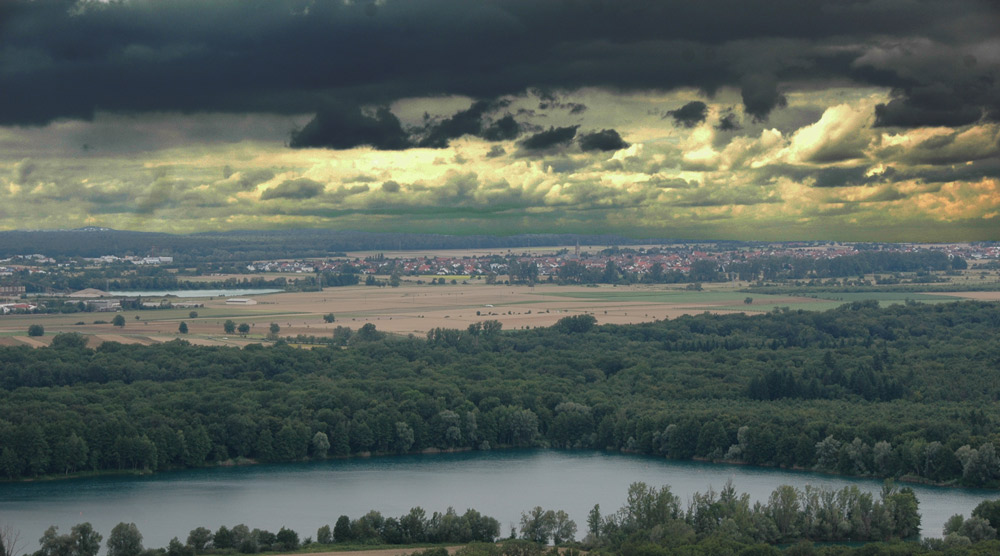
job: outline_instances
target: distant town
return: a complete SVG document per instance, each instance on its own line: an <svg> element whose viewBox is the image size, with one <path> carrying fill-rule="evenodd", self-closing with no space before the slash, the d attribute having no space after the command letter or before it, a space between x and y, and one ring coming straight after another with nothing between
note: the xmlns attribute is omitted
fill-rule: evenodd
<svg viewBox="0 0 1000 556"><path fill-rule="evenodd" d="M840 244L822 247L793 244L774 244L766 248L746 248L719 250L704 247L674 246L589 248L562 248L546 254L529 252L485 255L449 255L389 258L384 256L351 257L329 260L283 260L257 261L246 266L252 272L302 273L350 271L368 275L387 275L398 272L404 275L470 276L509 275L511 264L536 266L538 277L559 276L562 269L572 262L587 270L604 271L610 262L618 271L641 276L655 272L658 264L661 271L689 272L698 261L710 261L723 273L729 266L750 261L781 258L811 260L828 260L874 250L893 253L917 253L921 252L944 253L950 258L959 258L972 263L1000 260L1000 245L950 244L935 245L917 244L881 244L873 248L868 244Z"/></svg>
<svg viewBox="0 0 1000 556"><path fill-rule="evenodd" d="M347 254L321 258L257 260L229 266L227 274L256 274L309 275L326 273L368 275L491 277L515 274L525 282L564 278L573 273L601 273L610 271L637 279L671 273L688 274L700 268L713 272L728 273L737 268L762 267L780 260L785 265L805 264L805 278L816 263L865 254L932 254L966 262L968 266L995 265L1000 261L1000 243L927 244L776 243L763 246L722 247L711 244L681 244L654 246L534 248L530 250L498 249L485 254L466 249L419 255ZM205 271L205 264L192 269L189 264L175 263L173 256L153 255L104 255L97 257L58 257L37 253L0 259L0 295L9 296L24 293L18 277L95 269L119 269L122 275L133 274L128 268L157 267L180 276Z"/></svg>

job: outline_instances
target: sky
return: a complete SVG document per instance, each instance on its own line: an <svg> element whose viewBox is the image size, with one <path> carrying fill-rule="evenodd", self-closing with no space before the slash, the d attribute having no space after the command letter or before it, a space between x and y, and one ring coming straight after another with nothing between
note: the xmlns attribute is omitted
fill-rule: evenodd
<svg viewBox="0 0 1000 556"><path fill-rule="evenodd" d="M165 232L307 228L448 234L607 233L637 238L879 241L1000 241L1000 5L988 0L4 0L0 2L0 229L63 229L90 226Z"/></svg>

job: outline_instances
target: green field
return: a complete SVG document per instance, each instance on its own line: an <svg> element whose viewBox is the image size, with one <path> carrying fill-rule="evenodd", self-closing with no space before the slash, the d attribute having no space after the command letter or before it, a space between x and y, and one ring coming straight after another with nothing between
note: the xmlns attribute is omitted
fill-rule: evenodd
<svg viewBox="0 0 1000 556"><path fill-rule="evenodd" d="M875 300L882 302L897 302L916 301L933 303L955 301L955 297L925 293L905 292L888 292L869 292L847 293L838 293L832 292L811 294L807 297L814 297L822 299L828 299L836 301L849 302Z"/></svg>
<svg viewBox="0 0 1000 556"><path fill-rule="evenodd" d="M691 291L685 290L637 292L633 291L611 291L604 289L595 291L577 292L550 292L538 295L605 301L663 303L691 305L705 303L710 305L689 308L709 311L728 310L750 312L766 312L777 309L824 311L838 307L846 303L874 300L883 305L901 304L910 301L925 303L944 303L958 301L955 297L934 294L906 292L819 293L804 295L781 295L750 293L735 291ZM753 299L753 304L747 304L743 301L748 297ZM803 300L798 302L788 300L796 297ZM816 302L804 301L810 298L816 299Z"/></svg>
<svg viewBox="0 0 1000 556"><path fill-rule="evenodd" d="M699 291L679 290L657 291L614 291L603 289L594 291L572 292L547 292L535 294L539 295L582 299L631 302L674 303L680 304L701 303L737 302L741 304L747 296L757 299L775 298L779 296L753 294L749 294L733 291Z"/></svg>

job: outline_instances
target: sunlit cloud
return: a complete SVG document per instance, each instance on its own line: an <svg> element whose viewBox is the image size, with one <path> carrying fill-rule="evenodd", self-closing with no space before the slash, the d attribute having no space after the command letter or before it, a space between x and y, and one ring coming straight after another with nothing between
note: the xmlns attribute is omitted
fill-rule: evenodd
<svg viewBox="0 0 1000 556"><path fill-rule="evenodd" d="M773 15L687 3L684 23L670 16L675 5L623 0L614 19L586 10L568 11L529 3L387 0L368 10L353 3L318 3L307 12L280 0L251 13L237 0L219 0L210 11L194 0L157 4L81 2L68 12L51 4L15 0L17 22L0 40L0 214L3 228L62 228L89 225L178 232L208 230L305 227L446 233L605 232L636 236L789 239L1000 239L1000 67L995 10L977 0L950 7L823 3L795 6L797 28L783 31ZM79 59L64 56L59 40L93 36L84 72ZM134 35L92 32L120 25L130 17L144 24ZM370 38L363 49L349 42L351 36Z"/></svg>

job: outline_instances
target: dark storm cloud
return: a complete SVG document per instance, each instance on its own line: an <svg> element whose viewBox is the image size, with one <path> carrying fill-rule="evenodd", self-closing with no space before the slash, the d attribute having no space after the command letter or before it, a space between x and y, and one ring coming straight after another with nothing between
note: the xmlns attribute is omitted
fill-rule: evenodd
<svg viewBox="0 0 1000 556"><path fill-rule="evenodd" d="M266 190L261 194L261 200L282 199L310 199L318 196L323 192L324 188L323 184L314 181L306 178L289 180Z"/></svg>
<svg viewBox="0 0 1000 556"><path fill-rule="evenodd" d="M418 147L441 148L447 148L450 139L455 139L465 135L484 136L484 116L491 112L510 104L506 101L481 100L473 103L471 107L443 120L438 123L428 124L425 136L416 143ZM505 139L516 137L519 127L509 114L504 120L503 127L491 127L485 130L490 136ZM513 137L504 136L510 133L513 128Z"/></svg>
<svg viewBox="0 0 1000 556"><path fill-rule="evenodd" d="M532 89L565 91L589 86L625 90L696 88L709 94L723 86L739 87L748 115L762 120L778 108L792 85L848 81L896 88L899 96L880 110L879 125L971 122L975 117L1000 118L996 60L967 57L988 47L1000 25L995 4L989 0L855 2L782 0L649 1L645 0L568 0L562 3L521 0L387 0L382 3L285 0L249 3L241 0L136 0L108 3L67 0L8 0L0 3L0 124L42 124L58 118L91 119L97 110L124 113L161 111L301 114L319 112L332 99L351 105L386 105L397 99L442 94L494 99ZM379 148L407 148L402 136L387 137L372 130L392 122L377 117L359 128L370 135L361 143L326 127L298 139L319 145L370 144ZM925 54L864 58L883 44L916 38L936 49L953 49L954 64L934 59L931 71L915 71L913 59L929 58ZM444 140L464 129L461 121L454 121ZM584 106L565 106L572 114L584 111Z"/></svg>
<svg viewBox="0 0 1000 556"><path fill-rule="evenodd" d="M766 120L771 111L778 107L784 107L787 103L786 97L777 90L777 82L775 78L767 75L749 75L744 78L741 87L741 95L744 105L744 111L756 121Z"/></svg>
<svg viewBox="0 0 1000 556"><path fill-rule="evenodd" d="M536 133L523 140L520 145L523 150L530 151L536 151L548 149L558 146L565 145L572 141L575 136L579 126L558 127L560 128L551 127L547 130Z"/></svg>
<svg viewBox="0 0 1000 556"><path fill-rule="evenodd" d="M719 120L715 128L720 131L737 131L741 129L737 116L732 111L718 118Z"/></svg>
<svg viewBox="0 0 1000 556"><path fill-rule="evenodd" d="M628 147L629 143L625 142L616 130L612 129L605 129L603 130L581 135L578 140L580 146L583 151L614 151Z"/></svg>
<svg viewBox="0 0 1000 556"><path fill-rule="evenodd" d="M680 108L676 110L667 111L667 115L673 118L676 125L680 125L687 128L692 128L706 120L708 110L706 103L699 101L691 101Z"/></svg>
<svg viewBox="0 0 1000 556"><path fill-rule="evenodd" d="M290 144L292 148L321 148L344 149L365 145L382 150L402 150L413 146L407 133L403 129L399 120L385 107L379 108L375 114L366 114L358 107L345 107L341 105L333 105L323 109L305 127L292 133Z"/></svg>
<svg viewBox="0 0 1000 556"><path fill-rule="evenodd" d="M982 63L974 54L963 52L979 45L961 46L944 45L934 48L924 42L900 44L892 48L878 50L857 60L854 64L858 72L883 85L892 87L894 99L876 108L876 126L916 127L921 126L962 126L982 120L995 122L1000 121L1000 68L995 59ZM984 48L995 49L994 42Z"/></svg>
<svg viewBox="0 0 1000 556"><path fill-rule="evenodd" d="M757 169L754 173L763 181L773 182L780 177L788 178L794 181L807 183L816 188L834 188L878 185L900 177L895 169L890 167L879 173L869 174L869 167L861 165L846 167L829 167L821 168L776 164L769 167Z"/></svg>
<svg viewBox="0 0 1000 556"><path fill-rule="evenodd" d="M994 113L988 110L984 112L979 106L968 104L949 87L939 83L925 86L912 88L907 96L891 100L888 104L878 104L875 109L876 118L875 127L899 126L904 127L937 126L960 126L975 123L984 116L993 121L1000 121L1000 112ZM995 93L1000 96L1000 88Z"/></svg>
<svg viewBox="0 0 1000 556"><path fill-rule="evenodd" d="M508 114L494 122L490 126L485 129L481 135L482 138L492 141L496 141L511 140L516 138L520 134L522 127L512 116Z"/></svg>
<svg viewBox="0 0 1000 556"><path fill-rule="evenodd" d="M506 150L502 146L498 145L493 145L486 155L486 158L497 158L502 156L506 154Z"/></svg>
<svg viewBox="0 0 1000 556"><path fill-rule="evenodd" d="M570 102L566 102L561 99L559 95L549 90L534 89L532 92L539 97L538 110L544 110L559 109L566 110L571 114L582 114L589 108L582 103Z"/></svg>
<svg viewBox="0 0 1000 556"><path fill-rule="evenodd" d="M872 185L880 182L896 173L892 168L881 174L871 175L867 175L868 168L861 166L856 167L831 167L814 170L811 174L814 179L812 186L821 188L842 187L846 187L866 185Z"/></svg>

